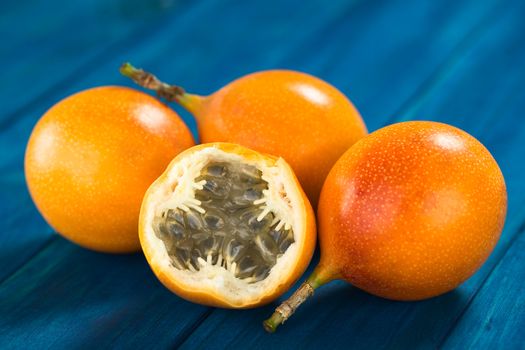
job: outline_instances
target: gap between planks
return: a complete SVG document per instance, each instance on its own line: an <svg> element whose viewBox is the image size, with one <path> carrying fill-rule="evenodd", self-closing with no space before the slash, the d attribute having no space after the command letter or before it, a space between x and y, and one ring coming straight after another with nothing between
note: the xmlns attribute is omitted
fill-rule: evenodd
<svg viewBox="0 0 525 350"><path fill-rule="evenodd" d="M401 115L401 113L407 113L418 105L418 103L426 97L432 88L445 78L447 73L463 56L467 49L475 43L479 33L483 32L487 28L486 24L491 22L493 12L482 18L463 38L444 62L438 65L434 74L424 81L412 96L405 101L393 115ZM125 48L147 38L157 32L161 26L153 26L147 25L132 33L124 39L116 42L111 45L99 55L75 70L68 76L37 96L28 104L9 114L0 124L0 129L5 128L14 120L31 108L31 105L47 98L52 91L63 87L76 80L80 73L89 72L91 67L95 67L104 60L108 52ZM464 314L479 291L492 272L499 264L518 236L525 228L525 221L514 233L506 248L499 255L497 261L471 296L468 302L443 337L438 341L441 346L455 326ZM209 307L196 322L183 331L174 346L180 346L206 319L215 309ZM0 286L7 280L16 274L22 267L26 265L36 256L46 249L51 243L57 239L56 235L47 239L40 248L10 274L0 281ZM344 20L348 10L343 15L339 16L336 21ZM391 118L388 123L397 122L399 119ZM329 23L319 31L324 31L333 22ZM357 0L353 5L361 2ZM195 9L189 8L187 12Z"/></svg>
<svg viewBox="0 0 525 350"><path fill-rule="evenodd" d="M437 65L434 71L420 86L413 94L400 105L392 115L393 117L387 119L384 125L405 121L411 118L395 117L410 113L410 111L417 108L421 100L424 100L430 93L433 87L437 85L446 78L449 71L453 70L457 63L463 58L470 48L474 46L482 35L489 30L494 20L494 14L495 10L500 8L500 3L496 3L489 12L478 21L463 37L448 56L441 63ZM511 231L511 238L505 247L496 256L496 261L484 278L471 295L468 301L442 337L438 343L438 349L442 346L448 337L470 306L472 302L492 273L501 262L519 235L525 228L525 221L524 220L516 231ZM192 331L198 328L212 313L214 309L210 312L206 312L206 316L198 321L198 326L192 328ZM186 340L192 335L189 332L182 341L176 343L177 348L183 345ZM340 16L343 21L345 16ZM509 10L505 8L499 11Z"/></svg>
<svg viewBox="0 0 525 350"><path fill-rule="evenodd" d="M11 278L15 276L21 269L27 265L36 257L45 251L58 237L56 233L45 239L39 246L26 260L22 262L9 273L0 280L0 287Z"/></svg>
<svg viewBox="0 0 525 350"><path fill-rule="evenodd" d="M522 221L517 230L515 230L514 236L510 239L507 245L497 256L497 260L482 280L477 289L472 293L464 307L458 315L452 322L450 326L437 343L437 348L439 349L443 347L449 336L453 331L468 309L482 288L485 283L490 277L492 273L503 261L505 256L511 248L516 240L517 241L523 231L525 231L525 221Z"/></svg>
<svg viewBox="0 0 525 350"><path fill-rule="evenodd" d="M410 111L416 109L419 105L430 93L433 87L445 80L449 71L463 58L470 48L476 44L482 33L490 29L489 24L494 20L494 11L498 9L500 11L507 11L508 9L500 9L500 3L496 3L488 13L478 21L463 37L441 64L438 64L434 72L416 90L414 94L407 99L400 106L393 115L394 117L388 119L384 125L410 120L412 118L395 117L410 114ZM498 266L519 236L519 233L525 230L525 220L523 220L517 230L510 230L511 237L507 245L496 256L496 261L482 280L470 297L468 301L442 337L438 340L438 349L442 346L455 327L466 312L474 299L497 266ZM182 346L184 342L177 342L176 348ZM199 325L203 323L204 319L199 321ZM208 317L213 312L210 312L205 316ZM186 339L192 335L188 333Z"/></svg>
<svg viewBox="0 0 525 350"><path fill-rule="evenodd" d="M148 31L143 30L137 30L140 36L135 35L134 32L122 40L111 45L101 54L85 64L78 68L65 78L54 85L41 94L36 97L29 103L7 116L4 120L0 120L0 132L16 119L30 110L34 104L38 103L47 98L55 90L64 87L77 80L79 76L82 76L82 71L84 76L92 73L97 70L97 66L107 57L107 53L116 50L129 48L131 44L139 45L149 37L153 36L157 31L161 31L162 25L158 24L152 28L148 26ZM350 5L346 11L344 11L335 18L322 25L318 31L322 32L335 23L342 21L351 10L360 3L364 2L364 0L354 0ZM21 262L19 266L23 266L36 256L37 252L29 257L27 261ZM301 45L308 41L309 37L306 37L301 40ZM187 10L186 14L197 9L196 6ZM295 51L295 47L287 50L290 55ZM283 60L288 56L286 55L279 59L279 61ZM19 270L17 267L9 276ZM3 283L4 279L0 281L0 287ZM207 6L211 5L208 2ZM169 21L169 19L163 21Z"/></svg>
<svg viewBox="0 0 525 350"><path fill-rule="evenodd" d="M475 45L476 41L481 37L481 34L490 28L490 24L494 19L494 14L499 7L500 3L496 2L486 16L482 17L460 41L445 60L440 64L427 80L423 82L413 95L400 105L398 109L392 114L392 117L386 120L385 125L405 121L411 119L401 116L411 114L430 93L433 87L437 85L442 81L446 79L447 75L453 68L465 55L469 48Z"/></svg>
<svg viewBox="0 0 525 350"><path fill-rule="evenodd" d="M51 95L57 90L62 90L82 76L91 74L91 72L96 70L99 64L105 61L107 56L112 52L118 52L126 49L135 44L139 44L148 38L154 36L157 32L162 31L163 26L174 19L168 16L164 16L158 23L150 23L140 26L126 35L123 39L117 40L110 44L97 55L90 60L79 66L62 79L56 82L47 88L41 93L31 98L29 102L11 112L0 119L0 132L8 128L15 120L31 111L34 105L42 102L48 100ZM191 6L185 9L182 16L186 16L190 13L196 11L198 8L193 2Z"/></svg>

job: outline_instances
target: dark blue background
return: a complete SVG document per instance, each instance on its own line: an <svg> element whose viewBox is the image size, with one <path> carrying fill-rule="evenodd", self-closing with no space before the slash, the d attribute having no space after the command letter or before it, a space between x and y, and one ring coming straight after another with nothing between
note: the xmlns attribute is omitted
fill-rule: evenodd
<svg viewBox="0 0 525 350"><path fill-rule="evenodd" d="M2 0L0 7L0 100L0 348L69 348L74 347L163 348L180 346L184 348L395 348L525 348L525 235L524 148L525 70L525 1L494 0L416 0L218 1L161 0L75 1ZM189 91L207 95L238 76L254 71L269 68L288 68L310 72L336 85L355 102L371 131L393 122L412 119L438 120L462 128L482 141L498 161L506 178L509 194L509 212L501 240L483 268L454 292L426 301L409 303L387 301L367 294L339 281L325 287L273 336L262 331L261 322L277 304L249 311L220 310L191 304L168 292L154 277L141 254L117 256L94 253L75 246L53 233L34 208L26 189L23 172L23 152L32 127L48 107L71 93L98 85L131 84L117 73L119 65L126 60L149 69L169 81L184 85ZM181 113L193 129L195 124L187 114Z"/></svg>

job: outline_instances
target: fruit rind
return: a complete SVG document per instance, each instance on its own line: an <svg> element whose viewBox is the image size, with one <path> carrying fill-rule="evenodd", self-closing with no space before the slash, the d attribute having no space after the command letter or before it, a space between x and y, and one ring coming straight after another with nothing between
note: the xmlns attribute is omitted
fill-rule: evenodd
<svg viewBox="0 0 525 350"><path fill-rule="evenodd" d="M140 207L144 193L152 182L158 177L177 153L195 144L191 132L175 112L153 97L138 90L119 86L101 86L78 92L59 101L42 116L33 129L25 153L25 175L29 191L36 206L50 226L65 238L85 248L108 253L128 253L140 250L137 228Z"/></svg>
<svg viewBox="0 0 525 350"><path fill-rule="evenodd" d="M507 197L504 178L494 158L480 142L464 131L446 124L426 121L411 121L388 126L373 133L358 142L339 159L325 181L318 210L321 253L321 262L327 266L336 267L344 279L371 294L394 300L420 300L439 295L455 288L477 271L487 258L499 239L506 217Z"/></svg>
<svg viewBox="0 0 525 350"><path fill-rule="evenodd" d="M289 288L303 273L312 255L315 244L315 223L313 211L305 195L302 191L291 169L282 159L264 155L237 145L224 143L215 143L196 146L182 153L174 159L164 174L148 188L141 210L139 229L141 243L148 262L159 279L166 287L185 299L207 305L232 308L247 308L264 304L273 300ZM167 184L171 184L180 176L181 164L191 164L201 157L220 157L256 164L261 167L277 168L279 175L284 177L283 183L287 184L286 193L294 207L294 234L297 244L292 244L284 255L280 257L269 276L262 281L251 284L241 283L224 275L224 269L219 266L207 266L193 274L178 270L171 266L162 242L153 233L152 226L154 202L159 199L159 194L169 191ZM223 295L226 289L235 291L226 299ZM197 174L188 174L190 180Z"/></svg>

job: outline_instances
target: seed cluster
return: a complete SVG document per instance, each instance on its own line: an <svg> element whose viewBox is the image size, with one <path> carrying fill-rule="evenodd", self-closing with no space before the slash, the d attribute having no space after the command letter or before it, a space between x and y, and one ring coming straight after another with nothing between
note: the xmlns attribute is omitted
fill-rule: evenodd
<svg viewBox="0 0 525 350"><path fill-rule="evenodd" d="M268 183L261 178L262 172L254 166L227 162L209 162L194 181L204 183L203 188L195 191L195 198L201 201L202 214L195 210L168 209L156 218L154 226L155 233L164 243L174 267L181 270L199 270L204 263L222 266L233 273L237 278L244 279L251 283L265 279L278 259L294 241L292 230L277 224L274 215L271 211L261 218L263 206L257 203L263 196L263 190L268 189Z"/></svg>

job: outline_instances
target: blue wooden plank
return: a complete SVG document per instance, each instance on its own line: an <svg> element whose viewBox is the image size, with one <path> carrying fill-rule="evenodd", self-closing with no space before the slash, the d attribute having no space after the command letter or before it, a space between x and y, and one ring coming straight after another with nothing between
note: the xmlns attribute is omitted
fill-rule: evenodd
<svg viewBox="0 0 525 350"><path fill-rule="evenodd" d="M335 284L320 290L316 299L306 305L277 334L271 337L247 331L269 314L271 309L254 311L249 314L231 314L221 310L215 311L184 344L184 348L207 347L217 343L224 334L221 330L228 329L229 347L241 346L264 348L282 345L312 348L323 346L362 348L390 347L394 348L421 347L435 348L443 339L456 319L461 316L478 289L509 246L525 218L523 191L523 183L519 177L523 172L524 153L521 144L525 130L522 125L516 125L512 131L508 128L523 109L523 90L525 78L522 73L525 53L521 34L525 29L521 19L522 7L514 7L493 17L491 26L479 31L472 47L463 47L463 53L454 56L452 62L446 62L437 76L431 78L432 84L403 110L403 114L397 120L418 118L444 121L464 128L475 135L491 149L506 175L510 195L508 222L501 241L493 255L481 271L459 289L441 297L418 303L403 303L387 301L367 295L343 284ZM509 323L500 323L501 328L510 327ZM372 83L381 84L371 77ZM383 114L389 115L387 108ZM461 344L469 343L463 339Z"/></svg>
<svg viewBox="0 0 525 350"><path fill-rule="evenodd" d="M522 175L525 170L525 149L522 145L522 141L525 136L525 125L519 121L525 107L525 101L523 97L525 93L525 48L522 34L525 30L525 25L519 18L519 10L513 16L514 22L500 17L499 26L488 33L487 44L482 47L475 47L459 62L458 67L446 73L451 77L435 88L443 92L437 95L434 89L428 90L427 95L436 97L424 102L418 113L441 115L441 120L452 123L470 124L469 130L488 146L499 163L505 176L509 195L509 206L506 227L495 251L484 268L473 280L468 282L468 288L473 288L466 305L447 330L453 332L442 339L445 348L495 348L503 346L507 348L523 348L525 338L517 333L511 337L514 329L522 323L525 315L518 307L511 313L507 312L515 302L519 307L519 300L515 297L523 292L519 277L509 274L509 270L523 270L523 264L519 265L520 258L517 254L514 241L521 238L525 221L525 184L522 180ZM495 282L509 279L508 286L495 295ZM481 320L488 325L491 318L500 319L486 328L476 328ZM502 32L508 33L504 42L501 37ZM469 77L469 79L459 79L458 74ZM471 79L478 82L473 89ZM464 121L465 116L470 116L469 121ZM510 260L518 265L510 266ZM499 263L503 256L506 262ZM477 109L468 108L475 104ZM498 269L492 271L498 262ZM509 336L505 341L504 334ZM500 268L501 263L506 267ZM484 280L489 279L488 285ZM478 292L482 283L482 290ZM475 58L476 64L472 64Z"/></svg>
<svg viewBox="0 0 525 350"><path fill-rule="evenodd" d="M525 131L522 124L515 124L524 107L523 92L525 88L525 71L522 63L525 59L525 51L521 34L525 29L519 14L525 10L521 6L505 16L498 17L495 21L495 25L486 30L483 41L476 45L453 66L443 72L442 82L431 87L414 103L414 107L407 109L401 119L413 118L417 116L427 119L433 119L461 126L480 139L492 152L499 163L506 178L509 195L509 207L506 226L499 243L491 257L482 269L456 292L463 301L458 304L452 302L447 306L439 305L446 313L442 317L448 321L444 322L438 317L426 318L425 315L432 314L435 309L432 304L413 313L414 322L399 327L400 338L392 342L395 346L405 346L413 341L415 331L422 336L439 327L439 331L433 339L436 344L440 344L458 319L469 315L469 306L472 300L476 300L477 292L494 267L509 248L525 221L524 198L524 185L519 176L525 170L522 160L525 156L525 151L521 145ZM510 326L503 322L493 327L495 332ZM468 343L468 337L462 340L464 344ZM462 337L462 333L457 332L456 337ZM494 306L499 301L493 299ZM448 295L441 299L449 299Z"/></svg>
<svg viewBox="0 0 525 350"><path fill-rule="evenodd" d="M517 236L517 240L496 268L470 305L467 311L456 325L442 346L449 349L494 349L498 348L513 349L523 349L525 345L523 333L525 326L525 286L523 282L525 278L525 233L522 229Z"/></svg>
<svg viewBox="0 0 525 350"><path fill-rule="evenodd" d="M402 110L405 104L410 104L414 95L418 94L425 84L432 84L435 74L464 51L464 46L468 45L493 18L494 14L514 6L513 2L478 1L444 2L434 2L422 1L416 2L380 1L381 11L374 15L372 20L366 9L356 11L348 18L336 27L331 29L290 58L290 62L299 62L302 70L309 71L332 82L351 97L364 117L370 130L375 130L394 120ZM316 54L304 63L300 57L315 50Z"/></svg>
<svg viewBox="0 0 525 350"><path fill-rule="evenodd" d="M244 316L239 316L239 323L234 323L231 327L229 323L224 324L225 320L226 319L222 319L218 322L216 327L218 335L224 336L224 332L225 326L232 329L236 329L238 325L246 324L250 324L251 319L247 320ZM441 300L441 303L436 304L436 306L432 309L435 311L441 309L445 305L453 304L458 302L457 298L453 298L449 301L445 300ZM246 329L252 327L250 326L240 327L240 332L247 332L247 337L251 337L253 334ZM218 343L220 338L212 338L210 341L205 343L205 346ZM200 327L198 331L202 328L207 330L209 325L206 320L202 327ZM232 337L236 337L238 334L234 331L230 331L228 332ZM243 341L247 339L243 337L241 341L234 343L238 345L240 344L244 344ZM227 311L223 311L225 315L231 315L231 312ZM388 313L382 315L387 318L389 315ZM216 310L212 316L213 318L217 312ZM208 336L207 334L202 337L205 338ZM496 12L498 16L501 13ZM334 308L338 309L339 305ZM256 324L259 321L255 320ZM252 345L255 343L248 343ZM235 335L230 334L233 332ZM341 73L339 76L343 76ZM402 77L398 78L402 80ZM335 338L337 334L334 334ZM276 345L272 343L271 345ZM192 342L191 344L195 345ZM253 313L257 314L256 312ZM440 33L435 33L438 34ZM357 322L358 323L361 321Z"/></svg>
<svg viewBox="0 0 525 350"><path fill-rule="evenodd" d="M55 101L80 89L102 84L130 83L116 73L116 69L125 58L142 65L159 68L154 70L160 75L173 79L202 93L210 93L240 75L258 69L269 68L268 63L285 53L293 51L297 43L302 43L311 35L325 26L326 22L331 22L352 5L344 2L333 2L318 9L318 3L313 1L304 4L300 1L291 1L278 8L267 6L257 6L247 3L238 3L233 6L227 2L207 4L207 11L194 11L191 16L186 16L184 20L165 23L160 36L158 32L143 37L143 41L131 43L126 49L120 50L92 67L86 68L65 86L50 92L46 100L31 103L30 108L0 133L3 146L28 135L33 125L41 114ZM18 147L14 150L2 147L0 169L17 166L24 148ZM238 36L238 25L247 26L266 26L264 31L253 31L251 35ZM316 10L317 16L299 31L295 30L309 14ZM286 14L295 9L299 9L294 17L290 17ZM186 122L193 126L193 119L184 114ZM287 30L290 34L285 41L279 40ZM221 16L211 16L209 12L221 13ZM210 27L217 29L210 35ZM202 21L207 16L212 17L207 21ZM258 22L251 20L255 16ZM232 40L225 41L225 36ZM97 74L90 74L93 69ZM272 20L271 25L265 24Z"/></svg>
<svg viewBox="0 0 525 350"><path fill-rule="evenodd" d="M174 315L167 313L164 307L168 301L174 301L179 299L170 295L166 295L158 298L158 304L150 305L151 309L149 314L153 315L155 317L155 321L161 321L162 325L158 329L154 326L154 322L146 320L146 322L142 322L138 319L129 323L123 322L122 328L117 329L116 334L125 334L121 337L117 336L116 343L122 344L126 342L126 339L134 339L138 341L143 341L145 336L158 336L161 331L165 333L170 329L169 325L176 322L181 317L178 315ZM239 331L241 334L241 339L253 336L255 332L259 332L259 322L268 312L268 310L262 310L265 312L259 316L258 314L259 310L253 310L246 312L238 312L224 311L225 319L226 324L222 323L218 323L216 328L214 330L216 333L216 337L211 337L211 339L219 340L220 332L220 327L221 325L223 330L228 328L228 337L232 337L237 336L238 332L230 332L235 326L247 324L248 322L252 322L249 328L245 327L241 327ZM336 334L341 334L347 330L348 325L351 321L351 326L355 326L355 329L362 330L366 333L368 329L374 329L374 326L381 331L387 332L393 330L386 325L380 322L382 318L377 318L369 320L363 317L361 318L352 319L347 323L335 323L336 330ZM373 298L373 303L378 307L365 309L366 312L374 311L380 312L386 309L386 310L382 317L394 317L396 321L398 320L402 321L402 318L395 318L397 314L402 314L406 313L402 302L398 304L401 306L397 307L398 303L392 303L384 301L384 303L380 303L376 305L377 299ZM350 292L355 294L358 301L365 302L371 298L363 293L356 291L351 288L336 284L333 288L335 288L335 300L343 300L343 293L338 294L339 289L336 288L344 288L344 293ZM203 83L202 88L205 89L208 87L211 89L216 87L216 83L221 79L225 80L229 80L227 74L214 71L210 68L210 74L212 74L210 81ZM42 277L37 285L32 288L30 295L37 295L44 285L50 281L51 277L55 277L67 272L62 270L54 275L47 275L49 279ZM12 283L15 280L21 279L22 283L27 283L31 280L32 270L28 270L24 269L21 273L16 275L12 279L8 279L8 283ZM290 56L282 54L283 48L288 43L283 43L281 47L270 53L259 61L255 62L262 62L270 57L277 57L277 61ZM153 58L140 60L143 62L141 63L156 62L153 60L158 60L159 64L165 61L165 57L171 57L165 54L159 55L159 51L148 54ZM235 61L232 62L227 59L233 56L232 52L225 50L231 54L224 55L224 62L221 62L219 66L214 66L215 69L223 67L236 66ZM64 257L60 256L60 251L64 248L61 246L53 250L56 257L63 258L69 265L69 261L76 261L68 255ZM287 64L294 67L301 66L302 62L308 62L308 59L301 60L294 58L295 59L286 61ZM59 337L59 341L62 340L64 344L73 344L68 342L69 329L65 329L62 334L59 332L62 338ZM304 329L300 324L296 324L299 334L305 335L312 331L312 328ZM110 333L103 330L94 330L93 333L100 335L101 339L107 339L102 336L108 337ZM79 282L73 278L63 282L69 288L72 286L76 286ZM198 317L192 319L192 322L200 322L202 316L206 316L207 312L202 310L197 313ZM164 51L160 51L162 53L176 53L177 48L173 47L170 48L166 47ZM83 286L93 282L96 277L89 275L84 284L80 283ZM328 295L324 298L331 300L334 298L334 294L331 294L332 288L325 290ZM38 300L28 301L27 308L30 309L36 305L38 305L34 303L39 301ZM426 69L427 72L435 68L434 63L440 61L432 61ZM329 308L336 312L340 309L337 305L330 303ZM172 66L164 64L163 65L165 72L172 72ZM343 68L339 70L332 73L332 74L340 76L339 81L343 80L341 72ZM167 343L176 344L179 340L179 338L176 339L167 337L169 338ZM88 314L85 319L89 321L93 319L93 317L98 317L101 315L92 316L95 314ZM189 78L188 81L192 81L202 80L202 76ZM66 306L73 307L77 307L75 302L68 301ZM113 315L114 308L110 310L103 310L108 315ZM232 318L238 319L238 323L231 323L228 321ZM167 46L167 44L159 42L151 46L155 47L158 45ZM33 270L38 265L33 265L33 260L26 267L31 266ZM248 70L250 66L250 63L241 63ZM176 331L177 336L186 332L183 330ZM140 328L142 327L148 331L140 334ZM194 316L193 311L188 311L188 317ZM411 41L409 40L406 42L401 41L398 45L404 43L408 45ZM301 46L296 44L293 47L292 53L297 47L301 48ZM406 30L410 29L410 23L406 23ZM256 53L258 48L252 48L252 52ZM135 277L126 275L126 279L128 278L132 279ZM12 291L14 288L12 284L8 290ZM12 333L6 334L11 340ZM220 344L224 344L224 342L216 342L215 345ZM324 306L320 307L320 311L324 311ZM442 58L446 57L446 53L439 57ZM365 66L369 71L371 71L371 67ZM207 320L205 320L204 326L208 325ZM327 318L327 314L319 313ZM411 87L415 90L417 84ZM170 305L174 308L176 308L178 304L176 305ZM367 316L366 313L361 313L362 316ZM239 343L234 340L233 344L239 344ZM347 63L353 65L352 60ZM175 72L177 75L185 73ZM250 315L257 315L257 317L250 317ZM15 304L20 300L12 301ZM305 342L306 345L310 344L311 346L312 343ZM349 310L345 309L341 311L347 312ZM341 299L336 296L341 294ZM389 50L393 50L395 46L393 46ZM446 47L449 48L455 45L451 45ZM200 58L201 53L196 56ZM188 61L188 67L192 67L191 66ZM238 53L243 53L240 49ZM355 82L357 80L351 80L351 82ZM287 327L291 326L291 323L286 326ZM278 345L278 342L272 343ZM89 296L92 294L85 293ZM213 316L217 313L218 312L214 312ZM247 36L245 40L249 40ZM356 83L360 83L358 79ZM115 332L115 328L111 331ZM135 338L131 337L135 334ZM450 3L445 5L450 6ZM186 313L181 314L186 316ZM111 71L109 68L107 72ZM198 328L201 330L202 326ZM413 50L416 51L417 47ZM82 272L86 273L83 269ZM371 9L367 11L371 12ZM308 48L308 45L304 46ZM219 51L219 48L215 49ZM315 54L314 57L318 57ZM107 285L106 288L110 288ZM23 311L19 311L20 314ZM307 315L306 311L304 315ZM236 315L233 318L232 315ZM42 329L46 329L44 326ZM155 332L159 330L159 333ZM344 299L346 300L346 295ZM366 11L362 10L366 13Z"/></svg>
<svg viewBox="0 0 525 350"><path fill-rule="evenodd" d="M206 49L202 42L194 41L192 34L195 28L189 25L196 22L198 18L214 17L222 11L226 12L224 16L218 16L221 20L214 23L219 29L215 30L214 44L210 51L216 51L218 57L225 50L229 51L232 58L242 53L245 46L250 43L251 37L244 37L226 44L222 43L224 37L235 33L236 27L231 24L234 19L239 17L239 13L232 13L226 2L210 4L194 14L185 17L184 23L173 23L164 29L170 37L155 37L151 40L133 45L126 51L117 53L92 72L87 71L85 76L81 76L70 85L52 93L53 97L93 85L110 77L109 84L115 80L128 81L118 75L117 68L122 61L128 58L129 52L136 50L147 57L154 52L154 56L161 56L156 48L165 47L167 41L172 50L172 40L178 43L180 49L186 49L187 55L179 55L177 62L181 64L174 67L170 66L171 70L177 72L184 71L189 66L199 64L211 68L214 61L213 55L199 54L197 60L192 51ZM67 249L68 243L61 239L55 239L51 245L26 264L20 272L10 277L2 286L6 290L4 295L13 295L6 307L21 304L16 300L18 295L24 299L28 308L11 310L9 315L20 315L39 304L46 295L40 295L44 285L66 271L68 266L75 265ZM293 45L296 40L305 40L312 31L337 17L340 11L346 8L349 4L333 2L331 6L324 6L323 11L318 11L318 16L311 22L309 27L289 38L286 42L274 43L282 34L280 30L292 32L295 27L302 22L303 17L290 17L274 10L273 14L280 14L280 20L274 23L282 28L272 31L271 25L268 29L274 40L268 40L269 47L258 46L256 49L264 53L272 54L272 50L285 50ZM165 332L167 326L162 325L174 323L174 315L166 312L165 303L186 303L162 289L167 296L158 298L160 308L153 308L153 319L146 320L139 325L132 322L118 324L123 328L116 332L121 337L118 343L122 344L143 334L137 331L137 327L146 330L157 330ZM13 144L20 138L20 132L28 133L36 118L27 112L7 129L3 132L1 141L4 145ZM82 270L74 275L70 274L60 281L66 290L78 287L85 288L99 283L93 275ZM21 156L23 147L8 150L2 146L4 166L12 172L15 179L21 179ZM185 325L189 326L208 312L207 308L195 306L191 311L187 311L185 319L179 322L180 328L173 331L174 338L166 339L176 344L176 336L186 334ZM34 267L40 265L41 254L52 254L56 260L66 261L64 269L54 274L47 270L39 270ZM58 337L67 343L70 330L76 327L68 324L74 320L60 319L47 330L45 321L39 324L41 332L59 332L57 324L64 323L63 337ZM82 296L86 299L62 299L50 304L57 308L78 308L79 303L85 302L93 293L89 292ZM25 283L31 280L37 281L29 287L31 298L12 291L18 287L20 278ZM259 2L260 9L249 7L253 14L265 14L261 19L260 26L272 13L267 10L267 2ZM101 334L101 340L109 344L113 333L109 330L101 329L92 333ZM2 336L10 342L20 334L17 329L7 329ZM24 226L28 218L24 216L9 225L4 232L12 231L14 225ZM107 308L87 313L93 317L100 317L95 314L102 311L106 314L112 314ZM214 65L215 77L224 74L220 66ZM32 108L44 110L47 106L38 101ZM124 277L130 279L140 279L141 275L129 274ZM36 342L48 344L46 338L36 338ZM18 201L11 209L15 211L22 204ZM247 11L248 7L243 5L235 11ZM112 288L108 281L99 288ZM87 276L85 279L77 280L76 275ZM155 318L162 318L160 323L163 327L157 329L159 321ZM290 9L300 3L289 3ZM2 246L3 251L9 251L9 247ZM113 312L118 313L119 309L117 304ZM125 294L127 302L134 302ZM7 265L13 265L13 261L6 261ZM45 253L51 248L53 253ZM312 3L308 8L313 11ZM168 297L171 301L162 301ZM144 260L142 265L147 270ZM172 305L175 310L177 305Z"/></svg>
<svg viewBox="0 0 525 350"><path fill-rule="evenodd" d="M49 85L43 96L35 96L32 101L27 101L27 106L17 112L17 118L8 124L4 124L4 128L0 130L0 175L1 183L6 185L0 189L2 212L11 219L0 222L0 277L0 282L19 266L38 251L50 239L52 232L39 215L31 201L25 185L23 174L23 157L25 145L33 126L41 115L55 102L68 95L83 89L94 86L115 84L123 80L116 71L124 57L108 53L113 59L104 59L104 69L95 70L96 74L90 74L90 70L96 68L99 64L98 60L89 63L79 72L64 71L74 75L67 77L57 85ZM212 13L214 7L205 5L193 7L191 11L182 12L180 16L173 16L169 22L174 27L181 25L188 27L195 19L207 13ZM141 41L134 37L132 41L138 40L134 45L130 45L124 40L126 50L116 45L122 55L139 46ZM28 84L27 80L22 79L13 81L4 85ZM154 31L146 31L141 38L145 40L159 30ZM73 66L78 68L77 62L68 62ZM44 69L40 68L44 72L52 72ZM17 192L16 196L9 195ZM105 49L113 47L109 45Z"/></svg>
<svg viewBox="0 0 525 350"><path fill-rule="evenodd" d="M190 8L189 4L180 2L163 5L155 2L143 3L135 2L131 11L115 3L91 1L73 2L44 2L31 0L22 2L2 3L0 14L0 31L3 44L0 48L0 64L4 69L2 75L4 83L0 87L3 108L0 118L0 125L6 127L0 149L0 184L1 212L9 218L1 223L0 281L47 242L51 232L32 204L24 184L22 172L24 147L29 134L29 128L23 132L12 127L19 119L28 118L34 122L53 101L50 97L68 84L68 77L77 77L88 64L94 65L114 48L127 44L126 40L154 26L171 14L171 20L177 19ZM33 108L36 100L48 106L38 109ZM53 16L43 15L52 11Z"/></svg>
<svg viewBox="0 0 525 350"><path fill-rule="evenodd" d="M25 178L20 173L11 171L12 172L4 172L0 179L0 212L3 218L1 225L0 240L3 248L0 248L0 282L21 264L31 257L45 245L52 232L31 202L29 194L25 188Z"/></svg>
<svg viewBox="0 0 525 350"><path fill-rule="evenodd" d="M111 255L92 252L61 240L56 239L4 284L0 290L0 345L1 349L44 348L74 348L85 347L89 344L104 344L109 348L118 337L121 348L126 344L131 347L139 341L147 348L166 348L175 343L202 314L203 307L175 298L155 279L141 255ZM134 332L121 332L124 327L132 328ZM149 309L157 309L155 314L150 313Z"/></svg>
<svg viewBox="0 0 525 350"><path fill-rule="evenodd" d="M328 6L324 6L302 31L294 31L302 22L305 16L316 8L315 2L311 2L291 18L287 14L300 4L300 1L289 2L286 6L270 9L266 2L238 4L215 1L195 8L182 17L166 23L162 29L163 35L153 32L143 37L144 41L136 42L110 56L104 61L88 69L66 85L49 92L48 98L35 103L6 129L0 132L0 170L4 170L13 178L18 177L16 190L25 193L14 201L5 201L5 210L20 219L0 227L0 243L9 241L6 237L12 228L23 229L28 242L40 243L49 237L49 231L39 218L34 221L28 220L28 216L15 214L20 207L28 208L30 215L36 213L29 200L22 180L24 143L37 119L52 103L69 94L90 87L105 84L131 83L118 74L118 67L122 62L131 58L139 64L151 60L160 60L163 74L171 76L178 75L181 82L195 83L202 92L220 86L219 80L225 81L232 78L228 70L244 66L234 63L248 51L258 52L250 62L255 66L263 62L276 51L281 52L293 49L297 42L302 42L326 24L338 18L339 14L353 5L345 2L333 2ZM253 26L266 26L264 40L260 39L258 45L252 45L253 37L247 36L236 37L237 28L235 18L243 18L243 12L256 17L257 21L250 21ZM1 259L14 249L9 244L0 244L0 262L7 267L0 272L0 278L34 253L33 249L27 249L27 254L11 260ZM195 132L194 121L188 114L184 114L186 121ZM283 31L294 32L284 41L279 41ZM207 40L203 38L210 33L208 24L215 28L214 35ZM171 57L177 57L176 64L165 64ZM275 18L271 25L266 25L269 18ZM190 70L189 67L198 67L199 75L195 74L195 68ZM224 42L224 37L232 37L230 41ZM217 62L216 57L226 58ZM34 249L38 249L39 244L35 244ZM202 18L211 18L204 22ZM239 24L248 25L248 22Z"/></svg>
<svg viewBox="0 0 525 350"><path fill-rule="evenodd" d="M0 66L5 67L2 72L3 81L10 83L0 85L3 109L1 125L20 116L20 109L37 97L45 98L45 92L73 74L80 74L79 70L90 62L104 60L114 47L122 45L131 36L140 37L141 33L169 19L173 20L191 7L189 2L181 1L168 2L154 1L135 1L127 6L122 2L92 1L32 1L19 2L20 6L11 6L0 12L0 35L2 39L2 46L0 50Z"/></svg>

